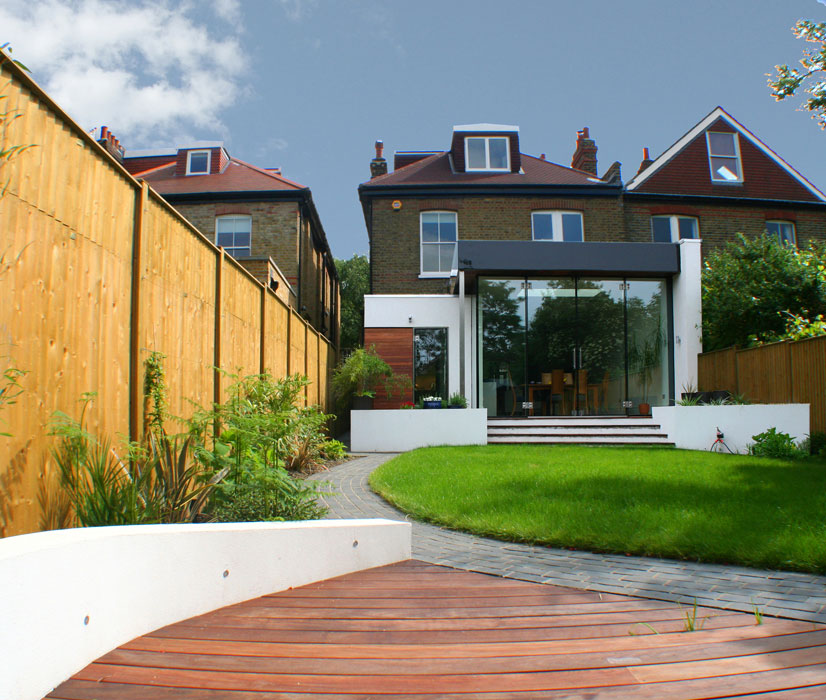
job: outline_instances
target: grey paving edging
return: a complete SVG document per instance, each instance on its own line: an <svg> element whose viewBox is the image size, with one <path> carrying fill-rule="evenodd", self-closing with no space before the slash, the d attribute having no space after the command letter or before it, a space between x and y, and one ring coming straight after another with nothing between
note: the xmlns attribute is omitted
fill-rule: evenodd
<svg viewBox="0 0 826 700"><path fill-rule="evenodd" d="M414 520L385 502L370 489L367 478L375 468L392 458L396 454L372 454L345 463L310 478L329 483L324 499L330 510L327 517L333 519L374 518L379 517L412 522L412 557L432 563L522 580L692 604L696 600L701 605L752 613L756 605L763 614L826 623L826 577L792 572L764 571L739 567L563 550L504 542L453 531Z"/></svg>

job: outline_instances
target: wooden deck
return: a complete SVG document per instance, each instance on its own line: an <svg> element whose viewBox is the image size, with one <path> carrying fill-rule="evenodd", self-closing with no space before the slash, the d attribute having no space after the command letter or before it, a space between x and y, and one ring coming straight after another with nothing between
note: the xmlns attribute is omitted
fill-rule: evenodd
<svg viewBox="0 0 826 700"><path fill-rule="evenodd" d="M75 675L47 697L69 700L279 700L296 699L351 700L370 698L496 700L534 698L686 699L760 696L762 700L826 699L826 625L765 617L759 626L754 615L701 608L696 615L699 631L685 632L685 609L671 603L522 582L410 561L352 574L238 604L152 632L114 650Z"/></svg>

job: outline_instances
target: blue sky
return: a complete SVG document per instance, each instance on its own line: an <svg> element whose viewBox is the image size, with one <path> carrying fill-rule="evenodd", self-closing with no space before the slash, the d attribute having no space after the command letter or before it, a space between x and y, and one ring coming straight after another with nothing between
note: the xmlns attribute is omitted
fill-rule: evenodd
<svg viewBox="0 0 826 700"><path fill-rule="evenodd" d="M453 124L488 122L520 125L522 151L569 165L577 130L587 125L597 143L600 175L615 160L622 162L625 181L636 172L645 145L657 156L719 103L822 190L826 190L826 136L806 112L798 111L802 98L775 103L765 83L776 63L797 64L805 45L789 31L798 18L826 21L826 6L817 0L742 0L675 2L668 0L548 0L544 1L426 0L191 0L187 2L91 0L5 0L0 8L0 44L8 40L32 74L85 129L107 124L128 150L173 145L196 139L223 139L231 155L264 167L280 166L285 176L310 187L336 258L369 251L357 191L358 184L368 179L374 140L383 138L390 159L394 150L448 149Z"/></svg>

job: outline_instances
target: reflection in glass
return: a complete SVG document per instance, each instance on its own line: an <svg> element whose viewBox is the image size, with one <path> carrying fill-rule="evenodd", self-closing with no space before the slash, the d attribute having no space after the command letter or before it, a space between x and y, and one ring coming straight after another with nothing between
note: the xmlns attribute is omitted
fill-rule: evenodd
<svg viewBox="0 0 826 700"><path fill-rule="evenodd" d="M449 397L447 391L448 384L447 379L447 328L419 328L414 330L414 401L418 401L426 396L439 396L446 401Z"/></svg>
<svg viewBox="0 0 826 700"><path fill-rule="evenodd" d="M636 407L639 403L647 403L653 406L669 405L668 367L667 318L666 290L664 281L629 280L627 295L627 338L629 373L628 375L629 397Z"/></svg>
<svg viewBox="0 0 826 700"><path fill-rule="evenodd" d="M478 296L479 300L480 376L482 388L480 405L488 409L488 415L521 415L523 411L520 403L524 400L525 364L524 280L520 279L489 279L483 278L479 280Z"/></svg>

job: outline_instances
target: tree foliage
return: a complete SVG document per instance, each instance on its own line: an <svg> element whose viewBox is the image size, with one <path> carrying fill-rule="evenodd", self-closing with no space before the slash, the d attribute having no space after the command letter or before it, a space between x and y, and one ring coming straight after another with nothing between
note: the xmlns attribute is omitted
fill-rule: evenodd
<svg viewBox="0 0 826 700"><path fill-rule="evenodd" d="M364 316L364 295L370 292L370 266L367 256L355 254L349 260L335 260L340 281L341 303L341 347L345 349L351 349L361 345L362 332Z"/></svg>
<svg viewBox="0 0 826 700"><path fill-rule="evenodd" d="M703 350L711 350L737 345L745 346L756 342L780 339L788 335L790 319L792 324L826 313L826 245L813 243L803 250L780 243L775 237L767 235L750 239L739 233L737 239L721 249L707 255L703 273Z"/></svg>
<svg viewBox="0 0 826 700"><path fill-rule="evenodd" d="M804 108L810 111L822 128L826 130L826 76L826 22L817 23L809 20L799 20L792 29L796 37L816 45L814 48L806 48L800 63L803 69L791 68L786 64L776 66L776 75L769 77L768 83L776 100L780 101L795 94L805 83L804 91L810 95L804 102Z"/></svg>

